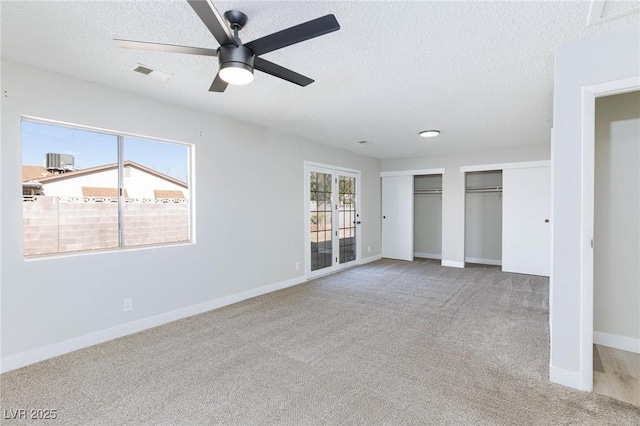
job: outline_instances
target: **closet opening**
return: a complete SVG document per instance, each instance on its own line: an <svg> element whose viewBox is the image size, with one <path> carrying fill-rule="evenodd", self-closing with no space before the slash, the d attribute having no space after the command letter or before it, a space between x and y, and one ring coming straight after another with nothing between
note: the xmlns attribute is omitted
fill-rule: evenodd
<svg viewBox="0 0 640 426"><path fill-rule="evenodd" d="M466 192L465 197L465 264L488 265L498 267L502 265L502 170L494 170L492 171L466 172L465 177Z"/></svg>
<svg viewBox="0 0 640 426"><path fill-rule="evenodd" d="M442 257L442 174L435 175L414 175L414 217L413 254L414 258L430 259L440 265Z"/></svg>

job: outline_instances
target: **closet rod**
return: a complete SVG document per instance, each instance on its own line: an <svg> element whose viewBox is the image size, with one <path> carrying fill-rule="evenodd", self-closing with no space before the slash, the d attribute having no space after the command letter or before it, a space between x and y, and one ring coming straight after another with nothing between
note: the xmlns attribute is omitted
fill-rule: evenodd
<svg viewBox="0 0 640 426"><path fill-rule="evenodd" d="M465 191L468 192L472 192L474 193L479 192L502 192L502 187L478 187L476 188L469 188Z"/></svg>
<svg viewBox="0 0 640 426"><path fill-rule="evenodd" d="M440 194L442 193L442 189L414 189L414 194Z"/></svg>

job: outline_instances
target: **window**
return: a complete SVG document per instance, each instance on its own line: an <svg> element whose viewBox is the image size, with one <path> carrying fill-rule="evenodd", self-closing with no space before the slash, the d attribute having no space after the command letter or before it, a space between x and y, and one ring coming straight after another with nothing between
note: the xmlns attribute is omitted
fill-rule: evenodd
<svg viewBox="0 0 640 426"><path fill-rule="evenodd" d="M47 254L184 242L190 241L191 218L190 165L190 145L148 139L23 119L21 127L22 145L23 240L25 257Z"/></svg>

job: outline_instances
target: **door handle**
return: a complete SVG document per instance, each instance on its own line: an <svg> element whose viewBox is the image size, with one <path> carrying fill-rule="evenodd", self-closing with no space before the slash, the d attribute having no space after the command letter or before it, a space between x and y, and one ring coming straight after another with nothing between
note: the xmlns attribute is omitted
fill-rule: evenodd
<svg viewBox="0 0 640 426"><path fill-rule="evenodd" d="M383 219L386 219L386 216L383 216Z"/></svg>
<svg viewBox="0 0 640 426"><path fill-rule="evenodd" d="M545 219L545 223L549 223L549 219Z"/></svg>

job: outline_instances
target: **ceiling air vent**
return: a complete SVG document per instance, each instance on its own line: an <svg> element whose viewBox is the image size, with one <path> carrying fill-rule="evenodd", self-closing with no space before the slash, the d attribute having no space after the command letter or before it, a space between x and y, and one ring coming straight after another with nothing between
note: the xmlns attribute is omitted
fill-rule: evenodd
<svg viewBox="0 0 640 426"><path fill-rule="evenodd" d="M154 71L154 70L151 69L140 65L133 70L136 72L140 73L144 75L148 75Z"/></svg>
<svg viewBox="0 0 640 426"><path fill-rule="evenodd" d="M143 75L148 76L162 82L166 81L173 76L172 75L158 70L153 69L147 66L140 64L136 64L138 65L132 70Z"/></svg>

